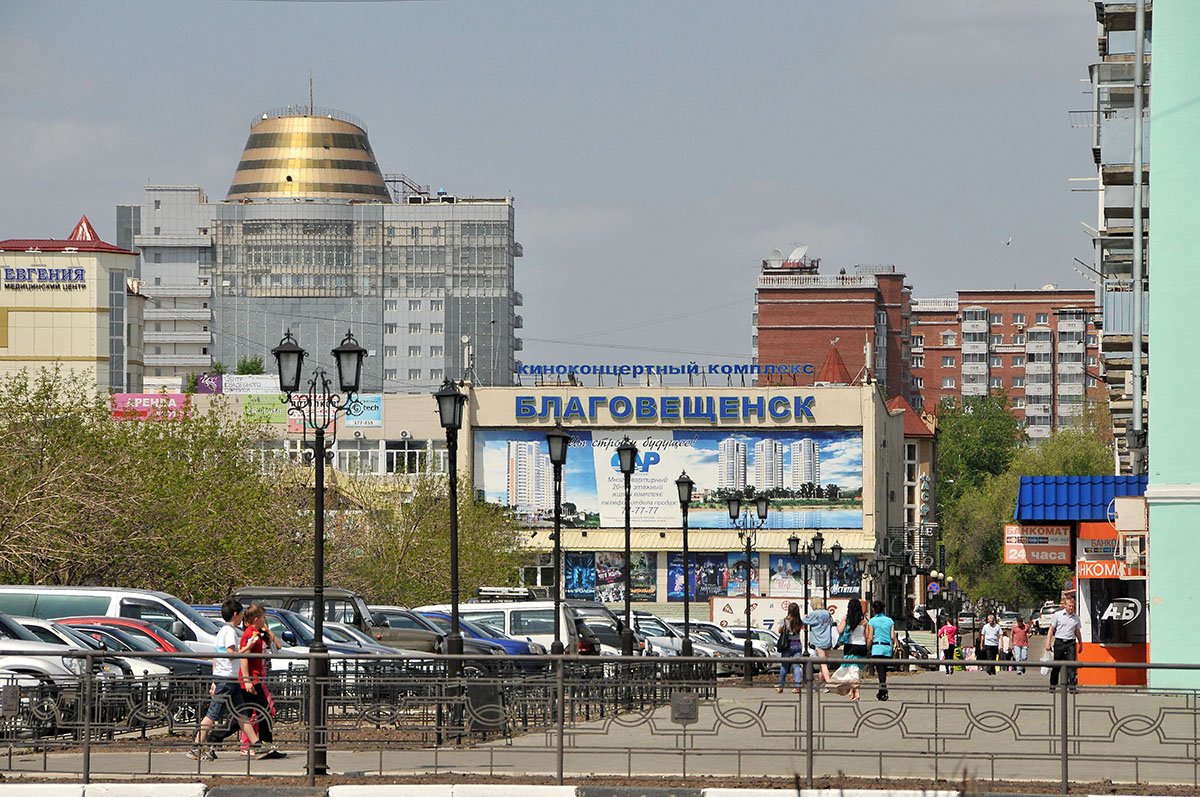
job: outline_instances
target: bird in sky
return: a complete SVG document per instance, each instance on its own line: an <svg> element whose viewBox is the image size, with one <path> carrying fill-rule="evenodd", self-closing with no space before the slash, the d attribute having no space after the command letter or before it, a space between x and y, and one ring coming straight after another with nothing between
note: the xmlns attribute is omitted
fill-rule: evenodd
<svg viewBox="0 0 1200 797"><path fill-rule="evenodd" d="M1006 246L1009 246L1013 240L1011 236L1010 236L1007 240L1002 243Z"/></svg>

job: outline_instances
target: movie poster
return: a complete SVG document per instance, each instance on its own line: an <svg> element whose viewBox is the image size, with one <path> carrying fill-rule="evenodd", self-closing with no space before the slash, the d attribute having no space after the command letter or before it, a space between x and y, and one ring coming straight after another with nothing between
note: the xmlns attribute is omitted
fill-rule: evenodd
<svg viewBox="0 0 1200 797"><path fill-rule="evenodd" d="M692 553L692 559L693 571L689 580L692 590L692 595L695 600L705 602L711 597L726 595L728 583L728 553Z"/></svg>
<svg viewBox="0 0 1200 797"><path fill-rule="evenodd" d="M768 595L772 597L803 597L805 593L805 578L807 577L810 596L823 596L825 592L825 573L829 574L830 580L828 593L830 597L858 597L861 591L861 575L854 557L844 557L836 567L830 554L824 552L815 564L802 556L794 558L786 554L773 554L769 556L770 576L768 584Z"/></svg>
<svg viewBox="0 0 1200 797"><path fill-rule="evenodd" d="M748 576L747 572L745 551L728 554L727 559L728 565L727 596L745 596L747 578L751 579L750 586L751 595L760 594L758 570L760 560L758 552L752 552L752 556Z"/></svg>
<svg viewBox="0 0 1200 797"><path fill-rule="evenodd" d="M567 551L564 556L564 593L566 598L592 601L596 600L597 576L595 554L589 551Z"/></svg>
<svg viewBox="0 0 1200 797"><path fill-rule="evenodd" d="M683 602L687 583L685 571L683 552L667 552L667 601L672 602Z"/></svg>
<svg viewBox="0 0 1200 797"><path fill-rule="evenodd" d="M631 553L631 561L632 565L630 574L631 592L631 602L654 602L657 598L657 552L636 551Z"/></svg>
<svg viewBox="0 0 1200 797"><path fill-rule="evenodd" d="M624 603L624 568L625 564L623 552L595 552L596 586L596 600L603 603Z"/></svg>

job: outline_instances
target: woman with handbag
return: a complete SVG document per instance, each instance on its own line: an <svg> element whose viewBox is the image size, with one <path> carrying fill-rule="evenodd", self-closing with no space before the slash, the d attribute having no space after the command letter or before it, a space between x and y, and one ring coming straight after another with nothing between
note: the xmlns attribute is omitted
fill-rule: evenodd
<svg viewBox="0 0 1200 797"><path fill-rule="evenodd" d="M788 608L788 612L781 625L777 649L780 656L786 659L801 656L803 651L803 638L802 634L803 626L798 604L793 602ZM791 667L795 693L800 693L803 678L801 664L797 662L790 664L785 660L780 666L778 684L776 688L776 693L782 693L786 683L786 677L789 667Z"/></svg>
<svg viewBox="0 0 1200 797"><path fill-rule="evenodd" d="M859 685L861 681L861 664L855 660L867 658L870 647L870 631L861 602L852 598L848 604L847 611L839 628L838 644L842 647L845 661L833 674L830 689L840 695L848 695L853 702L859 700Z"/></svg>

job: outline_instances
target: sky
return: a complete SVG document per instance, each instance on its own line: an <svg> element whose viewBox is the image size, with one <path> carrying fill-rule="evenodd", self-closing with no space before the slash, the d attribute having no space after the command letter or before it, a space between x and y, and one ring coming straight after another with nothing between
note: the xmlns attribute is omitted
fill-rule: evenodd
<svg viewBox="0 0 1200 797"><path fill-rule="evenodd" d="M1067 112L1091 106L1083 80L1097 55L1094 10L1086 0L602 0L413 0L409 2L68 2L8 0L0 5L0 185L0 238L65 237L84 213L106 240L115 240L115 205L141 202L143 184L198 184L213 201L224 197L253 118L266 109L307 101L311 71L317 102L363 118L381 167L460 196L515 196L517 235L526 255L516 261L525 364L748 362L754 286L762 258L804 242L828 274L860 264L896 264L920 297L950 296L959 288L1088 287L1072 258L1091 262L1091 243L1080 221L1095 225L1094 183L1068 181L1094 175L1087 130L1071 129Z"/></svg>

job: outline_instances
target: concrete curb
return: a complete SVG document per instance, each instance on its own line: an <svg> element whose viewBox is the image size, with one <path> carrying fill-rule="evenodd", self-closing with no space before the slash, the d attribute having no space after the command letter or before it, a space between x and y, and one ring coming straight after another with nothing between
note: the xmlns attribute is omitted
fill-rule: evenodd
<svg viewBox="0 0 1200 797"><path fill-rule="evenodd" d="M797 797L796 791L789 789L741 789L729 788L561 786L513 784L351 785L312 788L299 786L216 786L207 790L204 784L150 783L56 784L36 783L0 783L0 797ZM868 789L802 789L798 797L962 797L958 790ZM1018 794L1003 794L994 797L1023 797ZM1039 797L1030 793L1024 797Z"/></svg>

